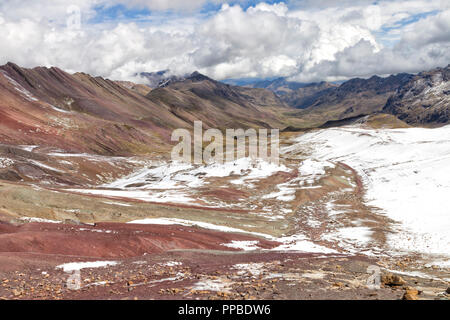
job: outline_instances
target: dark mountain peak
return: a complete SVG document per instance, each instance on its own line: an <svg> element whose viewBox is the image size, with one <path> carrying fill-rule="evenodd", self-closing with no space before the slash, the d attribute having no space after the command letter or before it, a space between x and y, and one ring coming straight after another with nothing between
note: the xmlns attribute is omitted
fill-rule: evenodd
<svg viewBox="0 0 450 320"><path fill-rule="evenodd" d="M210 78L202 74L197 71L194 72L186 79L197 82L204 81L215 81Z"/></svg>
<svg viewBox="0 0 450 320"><path fill-rule="evenodd" d="M404 73L397 73L399 74L391 75L386 79L393 79L401 81L409 80L408 81L414 76L412 74Z"/></svg>
<svg viewBox="0 0 450 320"><path fill-rule="evenodd" d="M32 69L31 69L33 73L44 75L50 75L54 77L63 77L67 75L67 73L63 70L57 67L52 66L52 67L39 66Z"/></svg>
<svg viewBox="0 0 450 320"><path fill-rule="evenodd" d="M32 74L33 70L31 69L23 68L16 64L12 62L8 62L8 63L1 67L0 68L6 71L9 75L9 76L22 85L27 85L31 87L31 88L35 88L36 82L33 78Z"/></svg>
<svg viewBox="0 0 450 320"><path fill-rule="evenodd" d="M174 81L179 80L179 78L170 74L170 70L166 69L168 70L164 70L153 72L142 72L135 74L135 76L139 76L145 80L145 85L146 85L151 88L155 88L167 86L170 83Z"/></svg>
<svg viewBox="0 0 450 320"><path fill-rule="evenodd" d="M7 70L11 70L16 72L20 74L22 74L23 70L23 68L22 68L16 64L12 62L7 62L6 64L0 67L2 69Z"/></svg>
<svg viewBox="0 0 450 320"><path fill-rule="evenodd" d="M162 71L157 73L140 73L141 76L147 79L148 83L146 85L152 88L161 88L168 87L169 85L181 83L187 80L194 82L208 81L216 83L216 81L196 71L191 74L187 76L183 76L171 75L166 71Z"/></svg>
<svg viewBox="0 0 450 320"><path fill-rule="evenodd" d="M3 69L8 69L13 70L20 74L21 74L25 72L47 72L51 71L56 72L64 72L63 70L57 67L51 66L53 67L40 66L29 68L22 67L12 62L8 62L4 65L0 67Z"/></svg>
<svg viewBox="0 0 450 320"><path fill-rule="evenodd" d="M3 66L8 66L14 68L21 68L16 64L15 63L8 61L10 62L8 62Z"/></svg>
<svg viewBox="0 0 450 320"><path fill-rule="evenodd" d="M361 78L353 78L341 84L338 88L338 90L352 90L362 86L369 81Z"/></svg>
<svg viewBox="0 0 450 320"><path fill-rule="evenodd" d="M162 71L150 72L141 72L138 74L134 74L136 75L140 75L146 77L158 76L162 76L168 73L170 71L168 70L160 70Z"/></svg>
<svg viewBox="0 0 450 320"><path fill-rule="evenodd" d="M326 88L333 87L338 87L338 85L325 81L320 81L322 82L318 82L307 84L303 87L305 88L312 87Z"/></svg>
<svg viewBox="0 0 450 320"><path fill-rule="evenodd" d="M414 76L410 74L402 73L403 74L392 75L388 77L382 77L375 75L367 79L357 78L351 79L343 83L337 90L345 93L352 92L360 92L370 90L375 91L378 93L385 93L393 91L397 89L402 85L410 80Z"/></svg>

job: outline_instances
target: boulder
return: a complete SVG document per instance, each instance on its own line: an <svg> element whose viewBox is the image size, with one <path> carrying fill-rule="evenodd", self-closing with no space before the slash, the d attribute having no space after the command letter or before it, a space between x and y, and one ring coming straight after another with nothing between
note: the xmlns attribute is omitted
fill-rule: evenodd
<svg viewBox="0 0 450 320"><path fill-rule="evenodd" d="M389 274L382 276L382 283L387 286L401 286L407 283L406 282L402 277L401 277L397 275Z"/></svg>

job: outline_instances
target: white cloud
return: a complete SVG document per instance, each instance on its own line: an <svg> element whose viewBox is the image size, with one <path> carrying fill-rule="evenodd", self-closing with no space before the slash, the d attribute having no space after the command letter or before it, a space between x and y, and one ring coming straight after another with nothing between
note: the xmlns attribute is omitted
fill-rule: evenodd
<svg viewBox="0 0 450 320"><path fill-rule="evenodd" d="M423 46L437 43L446 42L450 42L450 10L442 12L435 16L426 18L412 25L412 26L408 33L405 34L402 40L403 43L407 43L419 48Z"/></svg>
<svg viewBox="0 0 450 320"><path fill-rule="evenodd" d="M406 71L414 72L441 65L447 65L450 61L450 11L448 2L443 3L438 0L421 0L381 1L374 5L371 1L332 2L322 1L318 3L298 2L299 7L295 7L295 0L271 5L262 3L244 10L238 5L223 5L220 11L203 15L192 11L182 14L153 13L148 22L135 22L129 21L88 24L88 20L96 15L94 6L121 3L136 6L144 6L154 10L180 9L193 11L208 0L181 1L101 0L72 0L71 3L80 7L82 15L81 29L66 28L68 2L60 0L29 1L7 0L0 3L0 63L12 61L24 66L53 65L71 71L81 71L116 79L131 79L136 72L169 69L176 73L185 73L198 70L218 79L244 77L290 76L294 79L304 81L328 80ZM440 12L407 24L404 22L421 14L436 11ZM226 1L215 0L216 4Z"/></svg>
<svg viewBox="0 0 450 320"><path fill-rule="evenodd" d="M28 0L4 0L0 2L0 11L6 19L11 22L16 22L25 19L43 23L65 23L68 8L71 6L78 6L82 11L86 18L90 17L94 14L93 7L101 3L101 0L73 0L69 1L61 0L42 0L38 1Z"/></svg>
<svg viewBox="0 0 450 320"><path fill-rule="evenodd" d="M406 33L402 35L401 40L392 48L388 47L378 50L370 42L362 40L356 44L335 54L334 58L321 61L309 69L307 73L299 74L293 77L294 80L308 81L327 78L331 80L354 77L356 76L367 77L374 74L380 75L405 72L413 73L426 70L440 66L447 66L450 62L450 9L435 16L430 16L408 26Z"/></svg>
<svg viewBox="0 0 450 320"><path fill-rule="evenodd" d="M319 34L320 30L316 24L288 17L283 14L288 9L283 5L276 5L271 8L267 6L258 6L244 11L238 6L224 6L221 11L209 20L198 27L195 33L195 37L199 42L199 46L192 54L194 65L203 71L215 77L220 78L243 76L253 73L258 76L271 76L275 74L289 74L297 70L299 62L305 59L304 54L311 51ZM240 67L241 72L235 68Z"/></svg>

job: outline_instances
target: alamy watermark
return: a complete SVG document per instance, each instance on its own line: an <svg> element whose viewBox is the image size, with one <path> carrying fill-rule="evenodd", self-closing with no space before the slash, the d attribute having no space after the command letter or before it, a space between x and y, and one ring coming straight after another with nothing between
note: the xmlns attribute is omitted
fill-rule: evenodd
<svg viewBox="0 0 450 320"><path fill-rule="evenodd" d="M379 290L381 287L381 268L375 265L370 265L367 269L367 273L371 274L370 275L367 280L366 283L367 288L373 290Z"/></svg>
<svg viewBox="0 0 450 320"><path fill-rule="evenodd" d="M81 288L81 275L80 270L75 270L73 271L66 272L70 274L70 275L66 281L66 285L69 290L80 290Z"/></svg>
<svg viewBox="0 0 450 320"><path fill-rule="evenodd" d="M190 131L186 129L177 129L173 131L171 140L180 142L172 149L171 155L172 161L177 161L189 163L199 164L223 163L246 157L254 159L262 159L272 163L279 164L279 129L246 129L226 129L225 133L218 129L209 129L203 132L203 123L195 120L193 138Z"/></svg>
<svg viewBox="0 0 450 320"><path fill-rule="evenodd" d="M81 28L81 8L75 5L72 5L67 8L67 14L68 16L66 21L67 29L72 30L80 30Z"/></svg>

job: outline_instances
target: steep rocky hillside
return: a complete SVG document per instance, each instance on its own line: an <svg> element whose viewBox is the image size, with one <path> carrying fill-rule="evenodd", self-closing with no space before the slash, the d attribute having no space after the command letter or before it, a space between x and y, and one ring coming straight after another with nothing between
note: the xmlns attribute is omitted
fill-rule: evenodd
<svg viewBox="0 0 450 320"><path fill-rule="evenodd" d="M276 78L278 79L260 81L246 86L246 87L267 89L272 91L287 105L296 108L306 108L312 104L323 94L334 88L338 88L337 84L327 82L311 83L304 83L289 81L285 78Z"/></svg>
<svg viewBox="0 0 450 320"><path fill-rule="evenodd" d="M441 124L450 122L450 65L445 68L438 68L428 72L422 72L413 78L396 92L389 100L382 111L396 115L400 119L412 124Z"/></svg>
<svg viewBox="0 0 450 320"><path fill-rule="evenodd" d="M198 119L203 121L205 125L218 128L263 127L274 127L283 126L279 116L274 113L272 108L284 111L289 110L275 94L269 90L238 87L227 85L207 77L199 73L195 72L184 80L172 82L166 86L154 89L146 96L150 101L167 109L179 118L187 122L191 122Z"/></svg>
<svg viewBox="0 0 450 320"><path fill-rule="evenodd" d="M162 70L164 71L152 72L142 72L136 75L138 76L142 78L142 79L148 87L153 88L163 87L174 81L181 81L185 79L187 77L183 76L178 76L170 74L170 70Z"/></svg>
<svg viewBox="0 0 450 320"><path fill-rule="evenodd" d="M304 127L317 127L328 121L334 121L376 113L381 111L390 97L400 88L407 83L414 76L407 74L400 74L382 78L375 75L369 79L352 79L335 88L330 88L323 91L315 96L305 97L305 99L310 99L307 105L303 104L304 109L287 114L291 117L298 117L304 120Z"/></svg>
<svg viewBox="0 0 450 320"><path fill-rule="evenodd" d="M334 91L338 86L338 85L327 82L322 82L318 83L313 83L289 92L286 92L282 97L282 99L286 104L295 108L302 109L306 108L312 105L322 96Z"/></svg>
<svg viewBox="0 0 450 320"><path fill-rule="evenodd" d="M293 129L308 128L320 126L330 121L337 121L376 113L381 111L390 97L400 88L409 82L413 77L413 75L407 74L399 74L383 78L378 76L374 76L368 79L363 79L357 78L346 81L340 85L324 81L316 83L300 83L288 81L286 78L280 78L273 80L259 81L246 87L263 88L273 91L280 99L284 104L292 108L302 110L289 111L283 114L283 118L289 121L296 119L298 127L295 126L289 127Z"/></svg>
<svg viewBox="0 0 450 320"><path fill-rule="evenodd" d="M188 125L166 110L161 108L136 92L109 80L80 73L72 75L57 68L42 68L26 69L9 63L0 68L0 143L16 145L40 145L75 152L91 152L95 153L121 155L146 153L157 151L164 142L168 141L171 127Z"/></svg>
<svg viewBox="0 0 450 320"><path fill-rule="evenodd" d="M287 93L295 91L306 86L311 85L310 83L303 83L290 81L285 78L281 77L273 80L267 80L259 81L255 83L250 85L250 87L257 88L262 88L270 90L281 96Z"/></svg>
<svg viewBox="0 0 450 320"><path fill-rule="evenodd" d="M74 152L85 152L112 155L123 155L159 153L170 147L170 135L174 128L191 128L194 120L203 120L207 126L236 128L283 126L274 109L287 109L274 93L269 90L232 87L220 83L196 73L185 80L178 80L154 90L147 87L129 82L118 82L82 73L70 74L60 69L39 67L31 69L22 68L12 63L0 67L0 144L13 145L36 145Z"/></svg>
<svg viewBox="0 0 450 320"><path fill-rule="evenodd" d="M142 95L146 95L150 92L152 88L150 86L143 84L137 84L133 82L127 81L114 81L118 84L122 86L132 90Z"/></svg>

